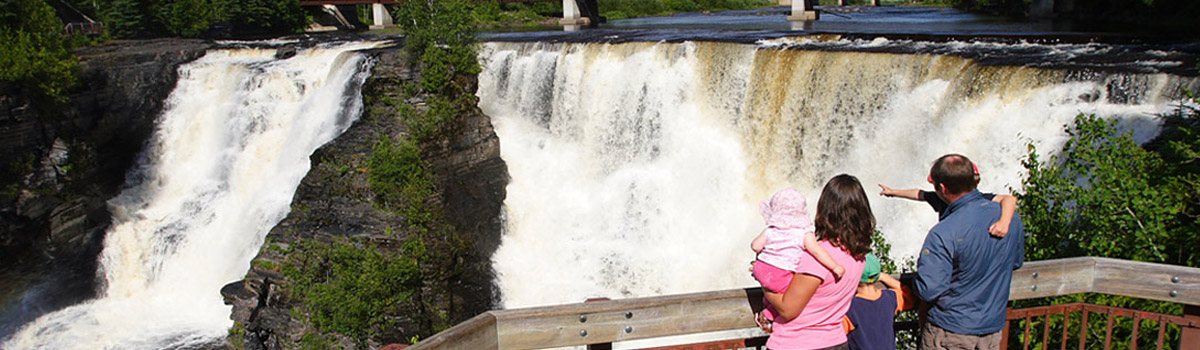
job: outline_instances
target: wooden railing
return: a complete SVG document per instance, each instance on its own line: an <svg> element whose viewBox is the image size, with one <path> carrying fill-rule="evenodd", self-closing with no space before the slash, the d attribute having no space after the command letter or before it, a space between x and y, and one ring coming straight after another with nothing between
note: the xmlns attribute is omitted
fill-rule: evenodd
<svg viewBox="0 0 1200 350"><path fill-rule="evenodd" d="M761 308L762 293L758 288L749 288L665 296L601 301L551 306L489 311L426 339L407 349L535 349L584 345L722 331L745 330L756 333L753 312ZM1084 293L1099 293L1178 303L1191 306L1200 306L1200 269L1095 257L1082 257L1029 262L1013 273L1010 300L1021 300ZM1183 349L1200 349L1200 314L1186 314L1180 317L1192 321L1182 332Z"/></svg>

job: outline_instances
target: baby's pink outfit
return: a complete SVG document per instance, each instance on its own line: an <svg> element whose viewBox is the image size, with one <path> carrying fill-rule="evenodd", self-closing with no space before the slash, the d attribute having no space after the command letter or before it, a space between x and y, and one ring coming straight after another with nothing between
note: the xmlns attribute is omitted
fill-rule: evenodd
<svg viewBox="0 0 1200 350"><path fill-rule="evenodd" d="M767 225L765 232L766 242L753 267L753 276L766 290L776 293L783 293L787 288L802 259L816 259L806 252L803 243L804 235L814 230L813 222L808 217L806 207L806 198L795 189L787 188L776 193L768 200L760 203L760 211ZM769 307L765 312L769 319L773 319L773 310Z"/></svg>

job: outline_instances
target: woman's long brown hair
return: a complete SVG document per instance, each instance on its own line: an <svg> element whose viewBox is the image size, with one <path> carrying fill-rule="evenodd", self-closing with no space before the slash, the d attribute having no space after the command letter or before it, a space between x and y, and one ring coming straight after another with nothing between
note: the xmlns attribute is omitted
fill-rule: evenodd
<svg viewBox="0 0 1200 350"><path fill-rule="evenodd" d="M840 174L829 180L825 186L818 200L817 210L815 220L815 236L819 239L825 239L834 245L844 249L857 259L863 259L871 250L871 236L875 229L876 223L864 190L856 177L846 174Z"/></svg>

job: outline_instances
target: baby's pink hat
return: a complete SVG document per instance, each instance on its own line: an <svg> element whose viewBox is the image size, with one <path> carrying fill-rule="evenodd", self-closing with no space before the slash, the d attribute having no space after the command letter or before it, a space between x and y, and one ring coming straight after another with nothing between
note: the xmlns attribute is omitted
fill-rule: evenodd
<svg viewBox="0 0 1200 350"><path fill-rule="evenodd" d="M761 202L760 206L760 210L767 226L782 229L796 228L809 229L813 226L812 221L808 218L806 206L806 198L796 190L792 188L787 188L777 192L768 200Z"/></svg>

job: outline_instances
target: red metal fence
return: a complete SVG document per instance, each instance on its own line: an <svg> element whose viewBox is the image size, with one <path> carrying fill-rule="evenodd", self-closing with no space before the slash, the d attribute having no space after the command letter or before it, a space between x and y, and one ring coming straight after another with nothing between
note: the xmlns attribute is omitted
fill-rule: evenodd
<svg viewBox="0 0 1200 350"><path fill-rule="evenodd" d="M1008 310L1006 327L1002 332L1002 349L1042 350L1059 349L1107 349L1119 348L1137 349L1142 348L1196 350L1182 348L1181 331L1187 328L1200 328L1200 321L1180 316L1084 303L1064 304ZM757 337L647 348L640 350L728 350L765 349L766 337ZM912 322L897 322L897 330L915 331ZM596 344L588 346L588 350L612 350L612 344ZM1114 335L1114 329L1123 324L1128 333ZM1145 338L1142 334L1149 334L1150 338Z"/></svg>
<svg viewBox="0 0 1200 350"><path fill-rule="evenodd" d="M1200 327L1200 322L1186 317L1114 307L1079 303L1072 303L1012 310L1008 312L1008 322L1003 334L1003 348L1010 349L1008 342L1014 338L1022 345L1021 349L1046 349L1059 348L1065 350L1069 347L1080 349L1111 349L1115 345L1121 348L1137 349L1153 345L1155 349L1183 349L1181 333L1184 329ZM1123 323L1129 334L1114 335L1114 328ZM1153 338L1140 337L1145 329ZM1016 323L1016 334L1009 328ZM1178 341L1166 343L1166 339L1175 339Z"/></svg>

